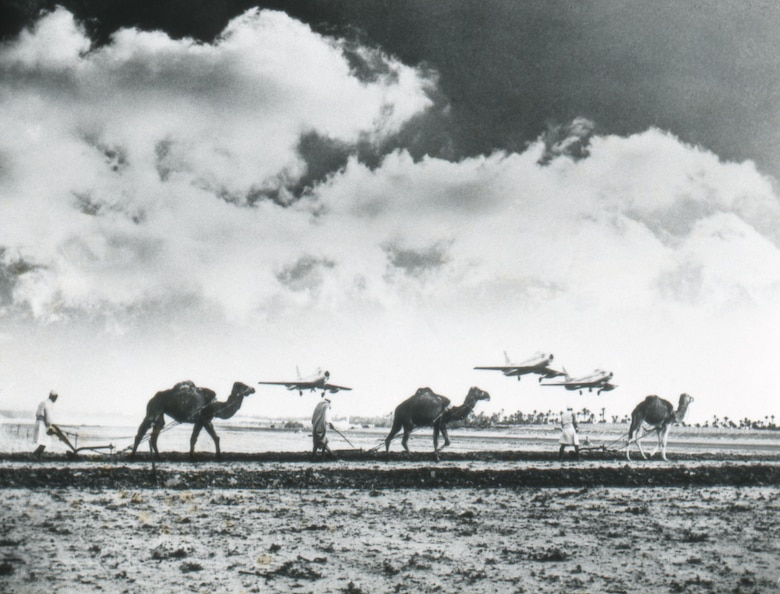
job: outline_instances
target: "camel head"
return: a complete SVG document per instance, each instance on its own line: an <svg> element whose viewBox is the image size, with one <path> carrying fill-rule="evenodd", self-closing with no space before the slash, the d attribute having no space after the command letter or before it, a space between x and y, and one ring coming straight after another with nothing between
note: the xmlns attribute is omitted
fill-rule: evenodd
<svg viewBox="0 0 780 594"><path fill-rule="evenodd" d="M689 404L693 402L695 399L686 393L682 393L679 398L678 407L677 411L675 411L675 418L676 422L681 422L685 415Z"/></svg>
<svg viewBox="0 0 780 594"><path fill-rule="evenodd" d="M255 389L240 382L234 382L232 390L229 399L239 398L243 398L255 393Z"/></svg>
<svg viewBox="0 0 780 594"><path fill-rule="evenodd" d="M245 397L255 392L255 389L240 382L235 382L232 389L231 393L225 402L212 402L211 404L214 416L225 419L230 418L238 411L242 404Z"/></svg>
<svg viewBox="0 0 780 594"><path fill-rule="evenodd" d="M477 387L471 387L466 397L466 402L475 405L477 401L484 400L490 401L490 396L488 392L484 391Z"/></svg>

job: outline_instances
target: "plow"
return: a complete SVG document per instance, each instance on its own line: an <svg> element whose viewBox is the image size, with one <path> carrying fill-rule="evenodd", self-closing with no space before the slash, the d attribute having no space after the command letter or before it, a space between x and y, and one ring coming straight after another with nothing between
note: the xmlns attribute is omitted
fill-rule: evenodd
<svg viewBox="0 0 780 594"><path fill-rule="evenodd" d="M100 445L92 445L78 446L78 434L71 434L75 441L76 445L69 438L67 433L61 429L58 425L52 424L47 432L54 435L69 448L68 455L71 457L77 457L80 451L92 451L101 452L104 450L109 450L109 453L113 453L115 448L114 444Z"/></svg>

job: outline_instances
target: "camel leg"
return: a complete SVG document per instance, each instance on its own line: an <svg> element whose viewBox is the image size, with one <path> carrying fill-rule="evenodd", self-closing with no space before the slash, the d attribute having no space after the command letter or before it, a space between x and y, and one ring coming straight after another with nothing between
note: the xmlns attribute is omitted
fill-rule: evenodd
<svg viewBox="0 0 780 594"><path fill-rule="evenodd" d="M633 412L628 435L628 439L626 449L626 454L627 460L631 460L630 455L630 448L632 443L637 443L641 453L641 448L639 444L640 433L642 428L643 419L635 412Z"/></svg>
<svg viewBox="0 0 780 594"><path fill-rule="evenodd" d="M204 423L204 426L209 435L211 436L214 442L216 451L216 458L221 460L220 440L214 428L212 423L209 421Z"/></svg>
<svg viewBox="0 0 780 594"><path fill-rule="evenodd" d="M408 442L410 435L412 431L412 427L411 423L403 423L403 430L402 445L406 453L410 455L410 451L408 446Z"/></svg>
<svg viewBox="0 0 780 594"><path fill-rule="evenodd" d="M655 445L653 449L648 455L647 457L651 459L655 456L658 452L660 448L660 433L656 433L656 441Z"/></svg>
<svg viewBox="0 0 780 594"><path fill-rule="evenodd" d="M190 459L194 459L194 453L195 445L197 441L199 434L204 425L203 423L199 422L195 422L191 436L190 443L190 448L189 455Z"/></svg>
<svg viewBox="0 0 780 594"><path fill-rule="evenodd" d="M451 442L449 438L447 429L445 425L441 425L441 433L444 439L444 444L442 447L442 449L449 446Z"/></svg>
<svg viewBox="0 0 780 594"><path fill-rule="evenodd" d="M142 422L135 437L134 443L129 457L134 457L138 446L146 433L149 429L152 424L153 419L147 416Z"/></svg>
<svg viewBox="0 0 780 594"><path fill-rule="evenodd" d="M654 449L648 454L648 458L653 458L660 448L661 442L661 427L652 429L656 432L656 443Z"/></svg>
<svg viewBox="0 0 780 594"><path fill-rule="evenodd" d="M647 459L647 456L644 451L642 447L641 440L644 436L636 436L638 437L634 440L643 459Z"/></svg>
<svg viewBox="0 0 780 594"><path fill-rule="evenodd" d="M390 444L393 438L394 438L401 428L402 424L400 420L394 419L391 429L388 435L385 440L386 448L386 453L389 453Z"/></svg>
<svg viewBox="0 0 780 594"><path fill-rule="evenodd" d="M638 440L636 435L636 437L629 434L626 447L626 457L628 461L632 460L630 456L630 451L632 443L637 443L638 446Z"/></svg>
<svg viewBox="0 0 780 594"><path fill-rule="evenodd" d="M434 423L433 430L433 436L434 454L436 462L440 461L438 443L438 439L441 428L439 422Z"/></svg>
<svg viewBox="0 0 780 594"><path fill-rule="evenodd" d="M667 424L659 433L659 443L661 450L661 456L664 461L668 461L666 455L666 449L668 436L670 428L670 425Z"/></svg>
<svg viewBox="0 0 780 594"><path fill-rule="evenodd" d="M162 429L164 425L164 416L160 415L154 422L150 439L150 451L153 456L159 458L159 451L157 445L157 441L159 434Z"/></svg>

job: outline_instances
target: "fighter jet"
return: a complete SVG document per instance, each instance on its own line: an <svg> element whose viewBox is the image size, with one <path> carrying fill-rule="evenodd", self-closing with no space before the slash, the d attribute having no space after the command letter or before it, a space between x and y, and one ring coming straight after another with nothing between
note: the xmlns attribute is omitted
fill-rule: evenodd
<svg viewBox="0 0 780 594"><path fill-rule="evenodd" d="M290 381L261 381L257 384L266 385L278 385L285 386L289 391L297 390L302 397L304 389L312 392L316 390L322 390L322 397L328 392L336 393L342 390L348 391L352 388L327 383L330 377L329 371L324 371L319 367L315 373L310 376L304 377L299 376L298 380Z"/></svg>
<svg viewBox="0 0 780 594"><path fill-rule="evenodd" d="M597 395L604 391L609 391L614 390L617 386L608 381L613 377L613 373L600 370L594 370L593 374L578 378L573 378L566 373L564 368L565 379L561 381L547 382L543 382L541 386L552 386L563 387L567 390L573 391L576 390L582 395L584 388L591 392L597 389Z"/></svg>
<svg viewBox="0 0 780 594"><path fill-rule="evenodd" d="M538 353L529 359L520 363L512 363L507 353L504 351L505 361L505 365L499 366L478 366L473 368L479 370L491 370L500 371L507 377L516 377L519 382L522 375L531 374L540 374L539 381L546 378L552 378L564 375L564 373L554 369L549 366L555 356L552 354Z"/></svg>

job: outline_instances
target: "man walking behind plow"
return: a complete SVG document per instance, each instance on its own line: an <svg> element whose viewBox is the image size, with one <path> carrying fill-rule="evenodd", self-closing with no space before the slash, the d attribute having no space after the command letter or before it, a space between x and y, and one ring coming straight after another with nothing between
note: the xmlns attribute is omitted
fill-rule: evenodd
<svg viewBox="0 0 780 594"><path fill-rule="evenodd" d="M313 448L312 452L314 456L321 450L323 455L326 453L332 456L333 454L328 445L327 433L327 429L333 427L328 418L328 412L332 402L327 398L323 398L317 405L314 410L312 418L313 444Z"/></svg>
<svg viewBox="0 0 780 594"><path fill-rule="evenodd" d="M563 457L564 451L567 446L573 446L575 459L579 460L579 439L577 433L577 426L576 417L571 407L567 407L567 411L561 414L561 436L559 442L560 445L558 457L559 459Z"/></svg>
<svg viewBox="0 0 780 594"><path fill-rule="evenodd" d="M58 398L58 392L51 390L48 398L40 403L36 410L36 421L34 439L37 446L36 450L32 454L33 458L40 460L46 447L50 445L50 435L54 433L53 424L53 407Z"/></svg>

